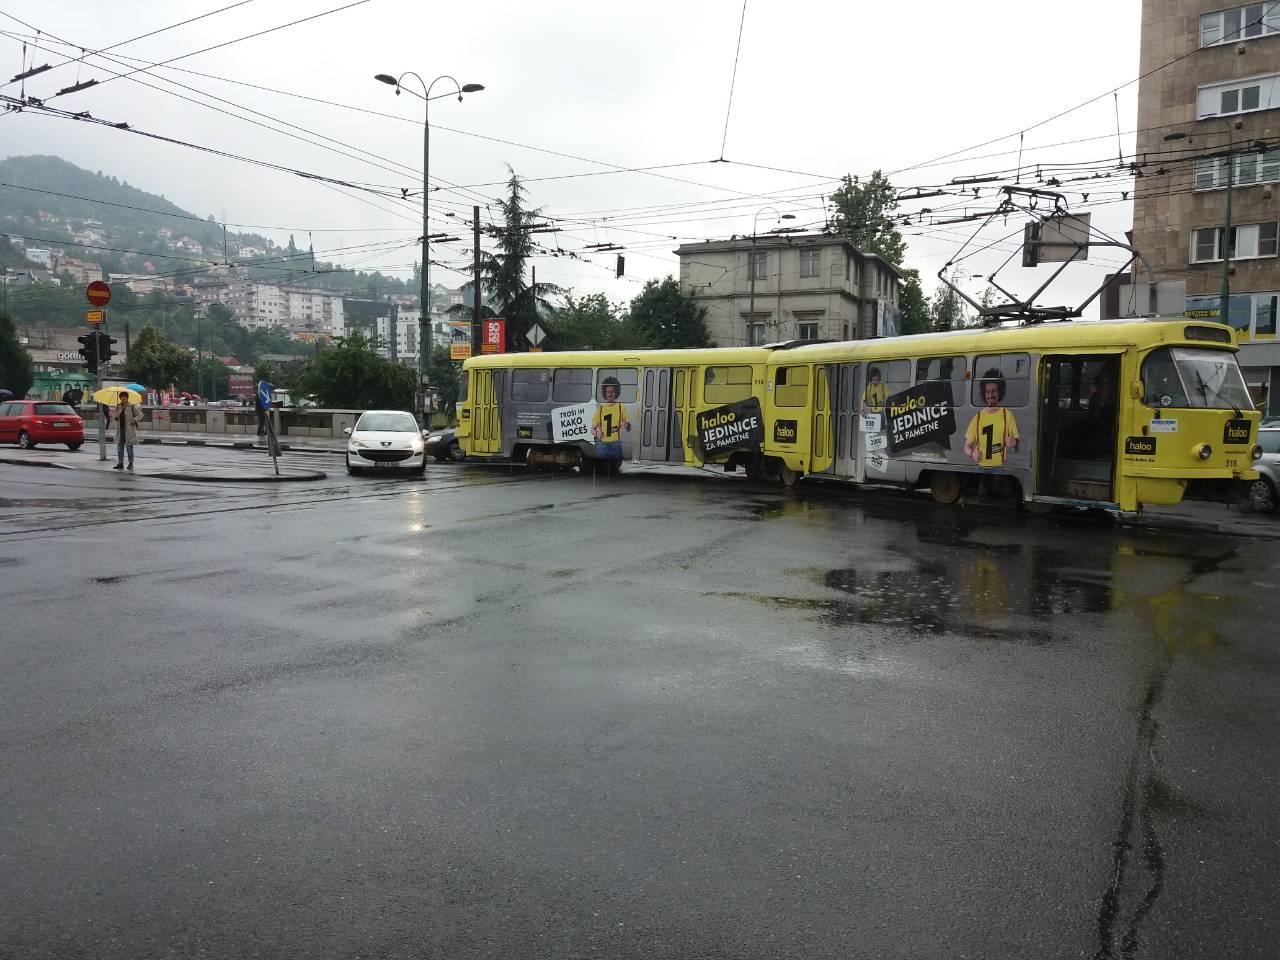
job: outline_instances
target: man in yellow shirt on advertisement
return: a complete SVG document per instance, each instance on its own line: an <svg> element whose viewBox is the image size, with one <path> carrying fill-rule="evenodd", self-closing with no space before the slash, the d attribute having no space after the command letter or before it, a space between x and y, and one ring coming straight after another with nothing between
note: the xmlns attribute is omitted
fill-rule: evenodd
<svg viewBox="0 0 1280 960"><path fill-rule="evenodd" d="M965 453L981 467L987 469L997 469L1004 466L1008 453L1017 449L1020 441L1020 435L1014 414L1007 409L999 406L1005 395L1006 383L999 370L993 368L984 373L981 385L985 407L977 412L970 421L965 434Z"/></svg>
<svg viewBox="0 0 1280 960"><path fill-rule="evenodd" d="M866 414L871 413L880 413L883 409L886 400L887 392L886 386L882 381L882 375L879 367L872 365L867 372L867 384L864 392L862 413Z"/></svg>
<svg viewBox="0 0 1280 960"><path fill-rule="evenodd" d="M620 384L615 377L605 377L601 384L602 402L598 404L592 421L592 432L596 441L595 454L597 458L610 461L610 468L615 472L620 468L623 455L621 440L621 433L624 429L629 432L631 428L625 405L619 402Z"/></svg>

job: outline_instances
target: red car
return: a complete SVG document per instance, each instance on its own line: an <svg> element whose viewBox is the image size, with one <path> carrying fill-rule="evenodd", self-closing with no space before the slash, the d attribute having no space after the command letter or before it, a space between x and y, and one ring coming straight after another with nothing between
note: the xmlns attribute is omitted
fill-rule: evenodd
<svg viewBox="0 0 1280 960"><path fill-rule="evenodd" d="M84 426L81 418L71 406L58 401L32 400L0 401L0 443L15 443L20 447L29 449L40 443L65 443L69 450L76 450L84 443Z"/></svg>

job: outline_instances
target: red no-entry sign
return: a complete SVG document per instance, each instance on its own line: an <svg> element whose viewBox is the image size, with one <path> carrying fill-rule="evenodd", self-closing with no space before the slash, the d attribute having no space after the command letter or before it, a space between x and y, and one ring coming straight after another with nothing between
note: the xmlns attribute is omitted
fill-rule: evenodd
<svg viewBox="0 0 1280 960"><path fill-rule="evenodd" d="M102 307L108 304L111 297L111 291L109 285L102 281L94 281L87 286L86 291L87 301L95 306Z"/></svg>

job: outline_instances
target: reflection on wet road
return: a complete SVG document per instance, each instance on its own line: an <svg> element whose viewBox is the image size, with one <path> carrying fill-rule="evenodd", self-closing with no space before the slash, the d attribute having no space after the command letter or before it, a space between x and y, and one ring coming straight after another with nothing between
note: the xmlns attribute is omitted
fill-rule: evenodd
<svg viewBox="0 0 1280 960"><path fill-rule="evenodd" d="M11 597L59 599L8 604L0 664L0 761L10 775L3 799L0 941L17 956L130 955L272 955L724 957L1266 957L1277 943L1274 720L1279 703L1271 592L1280 560L1277 545L886 500L800 494L652 476L572 477L432 469L425 481L328 482L302 489L245 492L143 483L128 488L4 473L0 565Z"/></svg>

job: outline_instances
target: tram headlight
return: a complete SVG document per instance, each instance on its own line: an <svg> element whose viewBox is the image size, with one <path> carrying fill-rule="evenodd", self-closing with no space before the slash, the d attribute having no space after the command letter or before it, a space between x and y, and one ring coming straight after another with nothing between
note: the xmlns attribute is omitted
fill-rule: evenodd
<svg viewBox="0 0 1280 960"><path fill-rule="evenodd" d="M1202 460L1207 460L1211 458L1213 454L1212 446L1208 443L1202 443L1193 448L1193 455Z"/></svg>
<svg viewBox="0 0 1280 960"><path fill-rule="evenodd" d="M1261 459L1264 452L1261 445L1254 445L1251 452L1252 460L1256 461Z"/></svg>

